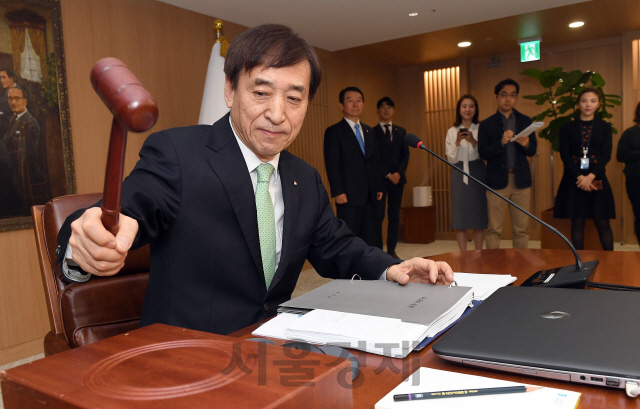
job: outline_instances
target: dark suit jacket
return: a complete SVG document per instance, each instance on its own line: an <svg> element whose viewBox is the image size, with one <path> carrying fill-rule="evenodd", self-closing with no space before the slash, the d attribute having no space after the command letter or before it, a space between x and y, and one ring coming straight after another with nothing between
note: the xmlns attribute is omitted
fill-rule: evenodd
<svg viewBox="0 0 640 409"><path fill-rule="evenodd" d="M390 173L398 172L401 176L399 184L406 184L406 179L405 174L408 164L410 154L408 146L403 142L407 131L403 128L395 125L391 126L392 142L390 146L388 142L384 130L379 123L373 129L378 143L381 163L383 168L385 177Z"/></svg>
<svg viewBox="0 0 640 409"><path fill-rule="evenodd" d="M285 209L281 258L270 288L266 288L261 258L254 191L245 162L226 115L214 124L170 129L149 135L140 152L140 160L123 184L122 213L138 220L140 229L135 241L135 247L151 243L151 272L142 312L141 325L161 323L217 333L227 334L276 314L277 306L290 298L306 258L323 277L350 278L356 273L367 279L377 279L386 268L396 262L385 253L369 246L352 234L343 222L335 218L324 186L317 171L305 162L286 151L281 152L279 167ZM82 212L75 212L60 230L59 243L65 250L70 234L69 223Z"/></svg>
<svg viewBox="0 0 640 409"><path fill-rule="evenodd" d="M478 150L481 159L487 161L486 176L486 184L493 189L504 189L508 184L508 175L506 151L506 145L502 144L503 127L502 114L497 113L482 121L479 126L478 139ZM530 143L527 149L514 142L516 148L515 181L517 188L522 189L532 186L532 178L527 156L532 156L536 153L537 145L537 140L534 132L529 137ZM513 113L516 117L516 135L532 123L531 118L520 113L513 108Z"/></svg>
<svg viewBox="0 0 640 409"><path fill-rule="evenodd" d="M41 134L39 124L30 112L26 111L19 119L17 119L4 136L4 142L7 150L10 156L19 196L18 201L21 205L21 214L28 215L31 204L31 185L43 182L44 168L42 155L39 154Z"/></svg>
<svg viewBox="0 0 640 409"><path fill-rule="evenodd" d="M361 129L365 142L365 150L366 156L363 154L357 139L348 122L344 119L326 129L324 139L324 147L325 165L330 185L331 195L333 197L346 193L349 206L360 206L365 204L368 196L377 203L376 194L384 190L384 175L380 162L378 148L372 128L361 123Z"/></svg>

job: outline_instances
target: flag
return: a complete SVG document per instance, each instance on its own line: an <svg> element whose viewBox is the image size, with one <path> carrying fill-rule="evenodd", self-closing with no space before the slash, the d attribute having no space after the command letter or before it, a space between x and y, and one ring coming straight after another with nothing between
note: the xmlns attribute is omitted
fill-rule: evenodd
<svg viewBox="0 0 640 409"><path fill-rule="evenodd" d="M213 47L208 67L199 119L199 124L206 124L211 125L223 116L229 111L224 100L224 93L225 75L223 70L224 66L224 59L221 55L221 42L216 42Z"/></svg>

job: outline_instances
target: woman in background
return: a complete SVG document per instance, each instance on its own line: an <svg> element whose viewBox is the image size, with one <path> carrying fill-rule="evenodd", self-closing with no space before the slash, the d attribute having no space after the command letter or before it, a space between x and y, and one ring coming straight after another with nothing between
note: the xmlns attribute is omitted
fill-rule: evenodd
<svg viewBox="0 0 640 409"><path fill-rule="evenodd" d="M452 228L456 233L456 240L461 251L465 251L467 247L467 230L472 228L476 251L482 249L485 231L488 221L485 188L475 182L456 170L451 169L451 212ZM484 163L479 157L477 146L478 131L479 123L478 119L479 111L476 99L471 95L463 95L457 103L456 112L456 120L453 127L448 130L446 138L446 151L447 159L453 164L483 182L485 181L486 168Z"/></svg>
<svg viewBox="0 0 640 409"><path fill-rule="evenodd" d="M594 88L586 88L578 95L579 118L563 125L560 131L560 152L564 167L564 173L558 191L554 208L554 218L571 218L571 233L572 241L576 249L584 249L584 229L586 219L593 219L599 234L600 241L604 250L613 251L613 237L609 219L615 219L615 206L612 191L605 173L605 167L611 158L612 148L612 129L609 123L594 117L601 103L602 96L599 90Z"/></svg>
<svg viewBox="0 0 640 409"><path fill-rule="evenodd" d="M626 178L626 185L627 193L631 202L635 220L634 224L636 236L640 243L640 103L636 106L634 121L637 124L624 131L618 144L617 153L617 161L625 163L624 171Z"/></svg>

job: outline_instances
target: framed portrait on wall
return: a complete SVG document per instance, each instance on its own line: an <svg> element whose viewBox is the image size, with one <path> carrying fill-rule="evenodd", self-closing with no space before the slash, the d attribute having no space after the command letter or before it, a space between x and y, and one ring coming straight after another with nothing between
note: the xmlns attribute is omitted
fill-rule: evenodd
<svg viewBox="0 0 640 409"><path fill-rule="evenodd" d="M52 198L76 192L64 54L59 0L0 0L0 231L32 228L30 212L31 206L44 204Z"/></svg>

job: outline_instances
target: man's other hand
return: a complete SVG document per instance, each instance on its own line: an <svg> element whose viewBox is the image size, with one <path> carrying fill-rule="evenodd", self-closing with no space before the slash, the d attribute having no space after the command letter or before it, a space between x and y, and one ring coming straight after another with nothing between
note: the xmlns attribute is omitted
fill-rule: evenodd
<svg viewBox="0 0 640 409"><path fill-rule="evenodd" d="M409 282L450 284L453 280L453 272L450 266L445 262L438 262L431 260L416 257L388 268L387 273L387 280L392 280L404 285Z"/></svg>
<svg viewBox="0 0 640 409"><path fill-rule="evenodd" d="M137 221L120 213L115 235L105 229L100 219L102 212L97 206L86 210L82 216L71 224L72 234L69 241L72 251L72 259L86 272L101 276L110 276L119 272L124 265L124 261L133 242L138 232L138 225Z"/></svg>
<svg viewBox="0 0 640 409"><path fill-rule="evenodd" d="M345 193L335 196L335 202L338 204L344 204L348 202L346 193Z"/></svg>
<svg viewBox="0 0 640 409"><path fill-rule="evenodd" d="M507 131L504 131L502 139L502 144L505 145L514 137L514 132L510 130L505 130Z"/></svg>

